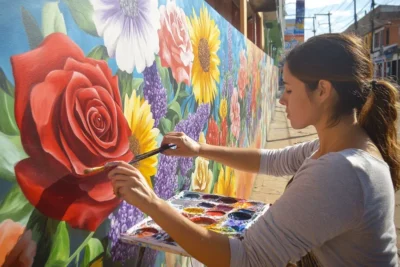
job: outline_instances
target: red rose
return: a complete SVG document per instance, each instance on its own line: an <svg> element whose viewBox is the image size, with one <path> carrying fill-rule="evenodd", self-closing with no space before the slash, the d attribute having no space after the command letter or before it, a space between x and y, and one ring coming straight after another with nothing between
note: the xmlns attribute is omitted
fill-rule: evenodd
<svg viewBox="0 0 400 267"><path fill-rule="evenodd" d="M117 77L113 76L105 61L86 58L80 48L64 34L55 33L46 37L39 47L31 51L11 57L15 84L15 118L21 134L22 146L30 157L19 162L15 168L16 178L25 196L40 212L49 217L67 222L73 227L94 231L99 225L116 207L121 202L113 193L112 186L105 172L90 176L83 175L86 168L102 165L107 162L115 160L130 161L134 156L129 150L128 139L131 132L122 112Z"/></svg>
<svg viewBox="0 0 400 267"><path fill-rule="evenodd" d="M215 120L211 118L209 121L207 134L206 138L207 144L216 145L220 144L219 143L219 131L218 126Z"/></svg>

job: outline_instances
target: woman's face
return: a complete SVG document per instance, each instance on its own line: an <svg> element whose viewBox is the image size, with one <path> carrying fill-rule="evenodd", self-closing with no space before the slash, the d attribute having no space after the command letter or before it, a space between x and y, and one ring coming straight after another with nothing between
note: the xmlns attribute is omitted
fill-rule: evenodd
<svg viewBox="0 0 400 267"><path fill-rule="evenodd" d="M286 107L286 111L288 119L290 120L291 124L294 129L301 129L306 127L310 125L315 125L318 120L320 111L315 103L313 103L313 96L317 90L313 92L307 89L305 84L301 81L291 74L286 63L283 70L283 79L285 86L285 91L281 97L279 102Z"/></svg>

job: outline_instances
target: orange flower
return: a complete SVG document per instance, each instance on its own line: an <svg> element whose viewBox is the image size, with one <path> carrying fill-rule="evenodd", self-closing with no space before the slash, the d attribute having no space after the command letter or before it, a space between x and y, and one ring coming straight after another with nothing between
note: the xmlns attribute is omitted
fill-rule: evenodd
<svg viewBox="0 0 400 267"><path fill-rule="evenodd" d="M0 266L32 266L34 257L36 254L36 243L32 239L32 233L30 229L24 233L25 227L20 224L9 219L7 219L0 224Z"/></svg>

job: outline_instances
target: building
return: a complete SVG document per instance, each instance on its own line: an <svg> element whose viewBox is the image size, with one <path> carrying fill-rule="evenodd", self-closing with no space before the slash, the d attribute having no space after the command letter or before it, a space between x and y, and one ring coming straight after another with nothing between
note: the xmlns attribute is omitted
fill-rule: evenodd
<svg viewBox="0 0 400 267"><path fill-rule="evenodd" d="M280 56L284 50L284 42L285 16L284 12L285 0L205 0L211 6L231 24L245 36L274 59L274 61L277 65Z"/></svg>
<svg viewBox="0 0 400 267"><path fill-rule="evenodd" d="M395 81L400 82L400 6L390 5L380 5L373 11L371 11L358 21L357 26L354 23L343 32L348 33L355 33L364 38L365 44L371 51L371 57L374 63L375 77L382 78L382 77L392 79Z"/></svg>

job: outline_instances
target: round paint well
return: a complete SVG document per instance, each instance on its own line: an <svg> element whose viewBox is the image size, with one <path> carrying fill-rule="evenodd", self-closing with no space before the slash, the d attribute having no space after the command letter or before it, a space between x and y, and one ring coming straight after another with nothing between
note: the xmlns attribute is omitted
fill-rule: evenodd
<svg viewBox="0 0 400 267"><path fill-rule="evenodd" d="M135 231L132 235L137 236L135 237L141 238L150 237L158 233L159 231L156 229L152 227L146 227L139 229Z"/></svg>
<svg viewBox="0 0 400 267"><path fill-rule="evenodd" d="M195 207L187 207L189 208L184 208L183 211L189 214L196 214L194 215L202 214L204 213L204 209L203 208Z"/></svg>
<svg viewBox="0 0 400 267"><path fill-rule="evenodd" d="M251 210L245 209L241 209L239 210L238 211L238 212L242 212L247 213L252 216L255 212Z"/></svg>
<svg viewBox="0 0 400 267"><path fill-rule="evenodd" d="M234 198L230 197L223 197L219 199L219 201L227 204L233 204L237 202L238 201Z"/></svg>
<svg viewBox="0 0 400 267"><path fill-rule="evenodd" d="M225 215L226 213L224 211L214 210L209 210L211 211L207 211L206 214L206 215L214 217L221 217Z"/></svg>
<svg viewBox="0 0 400 267"><path fill-rule="evenodd" d="M195 193L186 193L183 197L183 198L188 199L199 199L200 197L200 195Z"/></svg>
<svg viewBox="0 0 400 267"><path fill-rule="evenodd" d="M228 216L230 218L234 220L241 221L252 219L250 218L253 216L245 212L241 212L237 211L237 212L230 213Z"/></svg>
<svg viewBox="0 0 400 267"><path fill-rule="evenodd" d="M213 226L215 227L211 226L213 227L209 227L208 229L215 232L223 234L229 234L227 235L235 234L236 232L233 228L229 227Z"/></svg>
<svg viewBox="0 0 400 267"><path fill-rule="evenodd" d="M202 199L203 198L204 199L211 200L215 201L219 199L220 197L216 195L203 195Z"/></svg>
<svg viewBox="0 0 400 267"><path fill-rule="evenodd" d="M199 225L204 226L210 225L216 223L216 221L214 219L206 217L193 217L195 218L191 218L191 221Z"/></svg>
<svg viewBox="0 0 400 267"><path fill-rule="evenodd" d="M225 211L225 212L229 211L233 209L233 207L226 205L220 204L222 205L217 205L216 208L218 210Z"/></svg>
<svg viewBox="0 0 400 267"><path fill-rule="evenodd" d="M215 205L211 203L206 202L202 202L197 205L200 207L209 208L213 208Z"/></svg>

